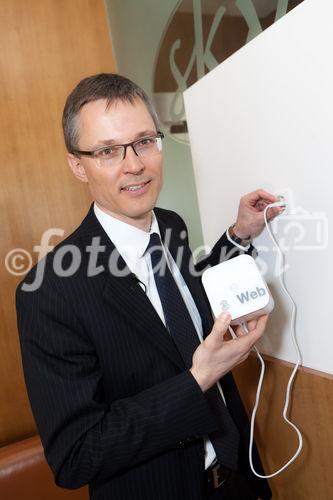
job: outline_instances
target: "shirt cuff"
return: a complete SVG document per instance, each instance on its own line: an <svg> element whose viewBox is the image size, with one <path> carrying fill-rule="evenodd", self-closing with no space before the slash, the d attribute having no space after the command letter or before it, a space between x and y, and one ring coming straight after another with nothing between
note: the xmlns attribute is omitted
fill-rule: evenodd
<svg viewBox="0 0 333 500"><path fill-rule="evenodd" d="M226 233L226 235L229 242L233 244L235 246L244 251L248 251L250 247L250 244L249 244L246 246L241 245L237 243L231 238L229 234L229 230L227 228Z"/></svg>

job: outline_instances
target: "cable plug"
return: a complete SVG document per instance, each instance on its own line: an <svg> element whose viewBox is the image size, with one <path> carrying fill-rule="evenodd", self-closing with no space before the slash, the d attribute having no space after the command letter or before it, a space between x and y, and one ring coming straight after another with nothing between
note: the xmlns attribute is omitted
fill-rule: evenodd
<svg viewBox="0 0 333 500"><path fill-rule="evenodd" d="M278 196L278 197L280 201L269 204L265 207L266 209L276 207L287 207L287 203L285 199L282 195Z"/></svg>

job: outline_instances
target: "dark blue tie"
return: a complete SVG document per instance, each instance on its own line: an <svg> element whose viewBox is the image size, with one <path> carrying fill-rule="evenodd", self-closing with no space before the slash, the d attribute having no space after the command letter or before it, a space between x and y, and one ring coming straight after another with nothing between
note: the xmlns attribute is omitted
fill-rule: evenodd
<svg viewBox="0 0 333 500"><path fill-rule="evenodd" d="M146 251L150 254L156 286L159 294L165 318L167 328L185 364L189 369L192 365L192 360L193 354L199 344L199 339L193 322L183 298L168 266L161 243L160 236L156 233L152 233L150 237L150 241ZM220 424L220 429L209 436L211 440L220 463L231 469L237 469L237 463L239 439L239 433L223 401L216 384L205 393L205 394L214 411L218 416Z"/></svg>

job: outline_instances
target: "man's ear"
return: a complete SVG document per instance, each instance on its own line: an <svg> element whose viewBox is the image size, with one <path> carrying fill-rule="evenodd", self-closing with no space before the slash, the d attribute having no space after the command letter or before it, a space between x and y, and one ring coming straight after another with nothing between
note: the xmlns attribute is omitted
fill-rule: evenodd
<svg viewBox="0 0 333 500"><path fill-rule="evenodd" d="M82 165L80 159L71 153L67 153L67 160L70 167L75 177L79 179L81 181L87 183L88 179L86 174L85 169Z"/></svg>

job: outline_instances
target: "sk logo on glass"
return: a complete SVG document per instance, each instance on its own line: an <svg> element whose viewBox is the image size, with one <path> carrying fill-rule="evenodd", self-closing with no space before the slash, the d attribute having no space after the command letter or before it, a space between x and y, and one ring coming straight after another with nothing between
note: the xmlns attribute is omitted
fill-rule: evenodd
<svg viewBox="0 0 333 500"><path fill-rule="evenodd" d="M302 1L303 0L183 0L179 4L168 25L161 44L155 67L154 93L157 109L161 116L161 120L171 133L182 135L182 139L186 141L186 123L182 93L191 85L201 78L237 50L252 39Z"/></svg>

